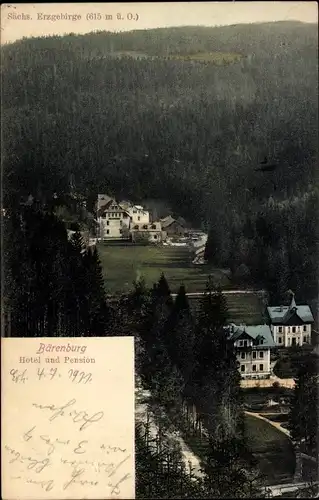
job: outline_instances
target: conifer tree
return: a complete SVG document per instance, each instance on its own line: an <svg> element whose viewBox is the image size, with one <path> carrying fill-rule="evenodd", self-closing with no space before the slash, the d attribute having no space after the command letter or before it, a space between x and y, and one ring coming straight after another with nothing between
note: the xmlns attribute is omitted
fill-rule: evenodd
<svg viewBox="0 0 319 500"><path fill-rule="evenodd" d="M93 251L89 248L83 257L83 265L85 272L85 287L86 313L87 317L86 318L88 333L91 336L100 336L104 335L107 329L107 310L103 276L101 264L98 255L96 246Z"/></svg>
<svg viewBox="0 0 319 500"><path fill-rule="evenodd" d="M298 445L304 444L311 454L316 449L318 437L318 363L317 356L309 356L300 366L295 382L294 394L291 403L289 418L289 427L293 441Z"/></svg>

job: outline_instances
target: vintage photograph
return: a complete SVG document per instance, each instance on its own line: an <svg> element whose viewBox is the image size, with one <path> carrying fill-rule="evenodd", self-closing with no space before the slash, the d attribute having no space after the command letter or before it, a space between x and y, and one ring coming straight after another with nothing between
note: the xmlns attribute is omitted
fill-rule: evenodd
<svg viewBox="0 0 319 500"><path fill-rule="evenodd" d="M60 354L71 360L68 337L105 337L134 337L135 361L135 499L198 498L317 498L319 493L318 454L318 392L319 386L318 273L318 12L316 2L274 2L222 2L7 4L1 6L2 113L1 190L1 337L30 338L60 337L69 351ZM89 481L88 460L81 473L81 498L95 499L95 485ZM31 467L30 480L45 498L51 498L43 485L48 478ZM75 353L78 370L93 372L92 358L85 350ZM114 481L111 497L105 482L105 498L124 498ZM105 398L100 381L95 401ZM126 362L118 355L118 365Z"/></svg>

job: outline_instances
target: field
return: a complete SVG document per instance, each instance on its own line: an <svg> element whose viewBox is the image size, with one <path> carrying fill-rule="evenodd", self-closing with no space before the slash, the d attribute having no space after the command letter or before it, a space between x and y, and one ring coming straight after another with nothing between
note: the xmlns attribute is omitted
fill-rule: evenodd
<svg viewBox="0 0 319 500"><path fill-rule="evenodd" d="M262 300L254 293L241 294L237 293L230 294L225 294L228 311L228 317L227 321L237 324L242 324L251 325L264 323L263 312L264 306L263 308ZM190 304L195 310L199 305L200 303L198 299L190 298Z"/></svg>
<svg viewBox="0 0 319 500"><path fill-rule="evenodd" d="M245 431L247 438L247 443L257 461L257 465L263 477L266 484L278 484L282 482L291 482L293 478L295 466L295 457L293 449L288 437L266 422L256 418L246 415L245 418ZM183 437L190 448L201 460L205 460L209 447L206 437L201 438L194 436L188 436L183 432Z"/></svg>
<svg viewBox="0 0 319 500"><path fill-rule="evenodd" d="M213 52L200 52L192 54L168 54L164 57L169 57L170 59L182 61L189 61L207 63L212 63L216 65L224 65L236 62L241 60L243 56L241 54L230 52L221 52L215 51ZM135 59L160 59L164 56L152 56L152 55L136 51L117 51L109 54L110 56L119 58L128 57Z"/></svg>
<svg viewBox="0 0 319 500"><path fill-rule="evenodd" d="M106 290L108 294L119 293L125 293L133 288L133 282L137 279L143 277L147 286L151 287L159 278L163 272L169 284L172 293L177 293L180 285L184 284L187 292L200 292L205 290L208 278L211 274L215 283L225 289L234 288L225 270L217 269L208 265L196 266L191 263L191 254L188 248L180 247L134 246L105 245L99 244L98 249L103 269ZM255 294L232 294L226 295L229 316L227 320L238 323L255 324L264 322L262 313L264 308L260 298ZM199 299L190 299L191 308L198 307Z"/></svg>
<svg viewBox="0 0 319 500"><path fill-rule="evenodd" d="M292 445L288 437L274 427L262 420L246 414L245 419L245 430L247 438L247 442L258 462L260 470L265 477L268 484L276 484L286 480L292 482L295 466L295 457Z"/></svg>
<svg viewBox="0 0 319 500"><path fill-rule="evenodd" d="M133 288L133 282L140 277L144 278L147 286L151 287L154 283L158 281L163 271L171 289L172 293L177 293L180 285L184 284L188 292L205 290L206 283L210 274L214 277L215 283L225 288L230 288L231 284L225 273L221 270L207 266L197 266L192 264L190 251L184 247L134 246L124 246L102 245L97 246L103 269L107 293L125 292Z"/></svg>
<svg viewBox="0 0 319 500"><path fill-rule="evenodd" d="M264 307L260 298L256 294L252 293L243 295L241 294L232 294L226 296L229 316L228 320L237 324L244 323L247 325L260 324L264 323L263 313Z"/></svg>

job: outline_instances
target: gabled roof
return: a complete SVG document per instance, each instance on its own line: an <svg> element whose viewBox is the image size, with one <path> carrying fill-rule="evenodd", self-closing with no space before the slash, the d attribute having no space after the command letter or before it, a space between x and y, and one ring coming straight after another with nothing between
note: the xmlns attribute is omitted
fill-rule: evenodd
<svg viewBox="0 0 319 500"><path fill-rule="evenodd" d="M113 199L112 199L106 203L102 206L100 208L97 213L98 216L101 216L105 211L109 210L112 206L114 203L118 208L115 210L120 211L125 213L129 216L130 216L129 212L122 207Z"/></svg>
<svg viewBox="0 0 319 500"><path fill-rule="evenodd" d="M296 305L295 299L293 294L291 302L289 306L279 306L267 307L267 311L270 318L272 324L286 324L290 322L294 316L297 316L301 322L306 323L310 323L315 322L310 308L308 305Z"/></svg>
<svg viewBox="0 0 319 500"><path fill-rule="evenodd" d="M162 219L160 219L163 228L167 227L173 223L177 221L170 215Z"/></svg>
<svg viewBox="0 0 319 500"><path fill-rule="evenodd" d="M101 204L106 203L112 200L113 198L108 195L104 194L98 194L98 205Z"/></svg>
<svg viewBox="0 0 319 500"><path fill-rule="evenodd" d="M265 324L261 325L248 325L250 326L243 325L237 326L233 324L229 326L231 326L233 330L229 338L234 342L240 338L244 338L251 337L254 341L258 341L262 337L264 340L262 346L265 347L274 347L275 343L269 326Z"/></svg>
<svg viewBox="0 0 319 500"><path fill-rule="evenodd" d="M178 223L179 224L184 227L188 226L187 225L187 224L184 218L182 217L178 217L176 220Z"/></svg>
<svg viewBox="0 0 319 500"><path fill-rule="evenodd" d="M119 206L125 210L127 210L131 208L132 207L132 203L128 201L124 200L122 200L119 204Z"/></svg>
<svg viewBox="0 0 319 500"><path fill-rule="evenodd" d="M97 210L97 215L99 216L107 210L114 202L114 200L112 199L108 200L110 201L101 200L100 205ZM99 205L99 200L98 203Z"/></svg>

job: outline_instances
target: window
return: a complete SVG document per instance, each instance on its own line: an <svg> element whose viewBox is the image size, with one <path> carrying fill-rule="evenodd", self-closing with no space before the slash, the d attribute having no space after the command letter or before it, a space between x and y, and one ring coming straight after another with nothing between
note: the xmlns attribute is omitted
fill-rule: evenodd
<svg viewBox="0 0 319 500"><path fill-rule="evenodd" d="M122 226L122 220L120 220L120 226Z"/></svg>
<svg viewBox="0 0 319 500"><path fill-rule="evenodd" d="M264 366L265 365L261 364L259 366L260 371L263 371Z"/></svg>
<svg viewBox="0 0 319 500"><path fill-rule="evenodd" d="M108 231L107 229L106 234L109 234L109 230Z"/></svg>
<svg viewBox="0 0 319 500"><path fill-rule="evenodd" d="M257 352L255 351L253 351L253 359L256 359L257 357Z"/></svg>
<svg viewBox="0 0 319 500"><path fill-rule="evenodd" d="M303 336L303 342L306 343L307 343L307 336Z"/></svg>
<svg viewBox="0 0 319 500"><path fill-rule="evenodd" d="M282 337L278 337L278 343L281 344L282 342Z"/></svg>
<svg viewBox="0 0 319 500"><path fill-rule="evenodd" d="M259 352L259 356L261 359L264 358L264 353L265 352L261 351Z"/></svg>
<svg viewBox="0 0 319 500"><path fill-rule="evenodd" d="M137 217L138 221L140 221L140 216Z"/></svg>
<svg viewBox="0 0 319 500"><path fill-rule="evenodd" d="M125 213L123 213L123 218L128 218L128 215Z"/></svg>
<svg viewBox="0 0 319 500"><path fill-rule="evenodd" d="M243 341L241 340L240 339L238 344L240 347L243 346Z"/></svg>
<svg viewBox="0 0 319 500"><path fill-rule="evenodd" d="M240 370L242 371L240 372L245 372L245 365L241 365Z"/></svg>
<svg viewBox="0 0 319 500"><path fill-rule="evenodd" d="M136 214L138 212L135 210L133 210L133 214Z"/></svg>
<svg viewBox="0 0 319 500"><path fill-rule="evenodd" d="M303 325L303 331L306 332L307 330L307 326L305 325Z"/></svg>
<svg viewBox="0 0 319 500"><path fill-rule="evenodd" d="M246 357L246 353L242 352L241 355L241 359L245 359Z"/></svg>
<svg viewBox="0 0 319 500"><path fill-rule="evenodd" d="M281 333L282 333L282 326L279 326L278 328L278 332Z"/></svg>
<svg viewBox="0 0 319 500"><path fill-rule="evenodd" d="M102 218L105 219L106 217L106 213L104 213L103 215L102 213Z"/></svg>
<svg viewBox="0 0 319 500"><path fill-rule="evenodd" d="M294 325L292 328L292 333L296 333L296 328Z"/></svg>
<svg viewBox="0 0 319 500"><path fill-rule="evenodd" d="M122 229L119 229L119 233L122 234Z"/></svg>
<svg viewBox="0 0 319 500"><path fill-rule="evenodd" d="M154 239L157 239L157 235L154 235Z"/></svg>
<svg viewBox="0 0 319 500"><path fill-rule="evenodd" d="M290 333L290 326L288 326L288 333Z"/></svg>
<svg viewBox="0 0 319 500"><path fill-rule="evenodd" d="M147 225L143 225L143 229L147 229Z"/></svg>
<svg viewBox="0 0 319 500"><path fill-rule="evenodd" d="M156 225L154 224L153 223L151 227L153 228L151 229L156 229Z"/></svg>
<svg viewBox="0 0 319 500"><path fill-rule="evenodd" d="M263 345L264 341L263 337L262 339L261 337L259 340L259 345Z"/></svg>
<svg viewBox="0 0 319 500"><path fill-rule="evenodd" d="M252 368L253 372L257 371L256 370L256 365L253 365Z"/></svg>
<svg viewBox="0 0 319 500"><path fill-rule="evenodd" d="M107 221L106 223L107 227L109 225L109 221Z"/></svg>
<svg viewBox="0 0 319 500"><path fill-rule="evenodd" d="M246 340L244 340L243 343L244 346L247 346L248 345L248 341Z"/></svg>

